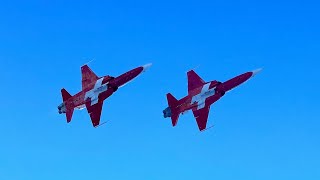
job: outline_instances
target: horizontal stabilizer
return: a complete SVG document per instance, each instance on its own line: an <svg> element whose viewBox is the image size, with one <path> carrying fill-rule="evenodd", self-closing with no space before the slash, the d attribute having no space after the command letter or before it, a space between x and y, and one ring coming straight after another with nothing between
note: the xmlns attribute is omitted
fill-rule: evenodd
<svg viewBox="0 0 320 180"><path fill-rule="evenodd" d="M172 121L172 125L175 126L177 125L175 124L177 124L180 113L177 106L178 106L179 102L172 94L168 93L167 95L167 99L170 112L170 116Z"/></svg>
<svg viewBox="0 0 320 180"><path fill-rule="evenodd" d="M176 108L176 107L178 104L178 100L170 93L168 93L167 96L168 106L172 108Z"/></svg>
<svg viewBox="0 0 320 180"><path fill-rule="evenodd" d="M69 95L71 94L69 93L63 88L62 90L61 88L61 92L63 100L64 101L66 101L73 96Z"/></svg>
<svg viewBox="0 0 320 180"><path fill-rule="evenodd" d="M67 123L71 122L74 110L74 108L69 108L67 107L66 113Z"/></svg>
<svg viewBox="0 0 320 180"><path fill-rule="evenodd" d="M72 95L69 94L71 93L68 93L64 88L62 89L61 90L62 97L63 99L63 103L61 107L59 108L64 108L64 110L63 110L66 114L67 122L69 123L71 121L74 110L74 106L73 108L68 102L65 101L68 101L71 97L72 99Z"/></svg>
<svg viewBox="0 0 320 180"><path fill-rule="evenodd" d="M172 122L172 126L176 126L179 118L179 115L181 114L177 113L173 113L171 117Z"/></svg>

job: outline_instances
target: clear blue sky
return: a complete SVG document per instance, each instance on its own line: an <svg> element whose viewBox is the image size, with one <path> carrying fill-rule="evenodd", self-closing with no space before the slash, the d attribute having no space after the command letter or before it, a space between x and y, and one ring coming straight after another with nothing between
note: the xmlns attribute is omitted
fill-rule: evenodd
<svg viewBox="0 0 320 180"><path fill-rule="evenodd" d="M299 180L320 180L320 123L319 102L320 98L319 65L320 52L319 1L232 1L168 1L94 1L16 1L2 0L0 4L0 67L1 86L0 121L0 179L5 180L110 179L164 180L190 179ZM187 91L186 71L194 67L205 80L225 80L241 73L261 67L264 71L240 87L229 93L212 107L209 116L209 125L216 124L215 128L199 134L192 112L182 116L177 127L172 128L170 120L162 118L162 111L166 106L165 94L170 91L178 98L185 96ZM80 66L94 58L90 66L99 75L118 75L134 67L152 62L153 66L150 70L120 90L105 102L101 119L109 123L95 130L92 126L86 111L76 111L71 124L66 124L65 116L57 114L57 107L61 102L60 88L64 87L73 94L79 91L81 86Z"/></svg>

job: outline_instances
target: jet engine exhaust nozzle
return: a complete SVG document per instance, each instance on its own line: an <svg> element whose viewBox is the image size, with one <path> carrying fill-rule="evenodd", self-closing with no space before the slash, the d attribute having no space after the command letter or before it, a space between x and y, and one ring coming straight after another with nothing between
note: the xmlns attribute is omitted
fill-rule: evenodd
<svg viewBox="0 0 320 180"><path fill-rule="evenodd" d="M58 110L59 114L66 113L66 108L65 103L63 103L59 105L58 108L59 112Z"/></svg>
<svg viewBox="0 0 320 180"><path fill-rule="evenodd" d="M168 107L164 110L163 111L164 118L167 118L172 116L172 112L170 107Z"/></svg>

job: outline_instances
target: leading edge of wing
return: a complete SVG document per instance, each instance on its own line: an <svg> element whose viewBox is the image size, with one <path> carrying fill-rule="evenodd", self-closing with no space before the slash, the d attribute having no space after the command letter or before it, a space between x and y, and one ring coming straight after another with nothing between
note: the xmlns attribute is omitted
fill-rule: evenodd
<svg viewBox="0 0 320 180"><path fill-rule="evenodd" d="M199 130L202 131L206 129L207 121L208 121L208 117L210 109L210 106L205 106L204 108L197 110L193 110L193 114L196 120Z"/></svg>
<svg viewBox="0 0 320 180"><path fill-rule="evenodd" d="M205 84L205 82L197 73L192 70L191 69L188 73L187 71L188 85L188 93L196 88L197 88Z"/></svg>
<svg viewBox="0 0 320 180"><path fill-rule="evenodd" d="M86 65L85 65L81 67L82 81L82 89L85 89L89 87L97 80L98 80L99 77Z"/></svg>
<svg viewBox="0 0 320 180"><path fill-rule="evenodd" d="M102 111L103 101L101 102L99 102L93 105L92 106L90 100L87 104L86 102L86 107L91 119L92 124L94 127L98 127L100 124L101 113Z"/></svg>

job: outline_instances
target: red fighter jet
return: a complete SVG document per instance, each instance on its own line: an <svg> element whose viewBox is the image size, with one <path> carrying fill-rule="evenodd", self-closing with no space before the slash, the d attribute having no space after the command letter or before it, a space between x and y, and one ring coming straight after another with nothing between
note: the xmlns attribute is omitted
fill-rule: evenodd
<svg viewBox="0 0 320 180"><path fill-rule="evenodd" d="M132 80L143 72L150 68L151 64L147 64L136 68L121 75L117 77L108 76L98 77L87 65L81 66L82 80L82 91L73 96L72 96L64 89L61 90L63 100L62 104L58 106L59 114L65 113L68 123L71 121L74 109L80 109L86 108L90 115L93 126L96 127L100 125L100 119L103 103L103 101L109 97L121 87L127 83Z"/></svg>
<svg viewBox="0 0 320 180"><path fill-rule="evenodd" d="M167 94L168 106L170 106L163 111L164 118L171 117L173 127L176 126L178 121L179 115L184 113L187 111L192 110L194 116L197 122L198 127L200 131L206 130L207 121L210 108L210 106L222 97L225 93L229 91L248 80L262 70L258 69L253 71L242 74L227 81L222 83L218 81L205 82L192 70L187 73L188 81L188 95L180 100L177 100L174 96L169 93Z"/></svg>

